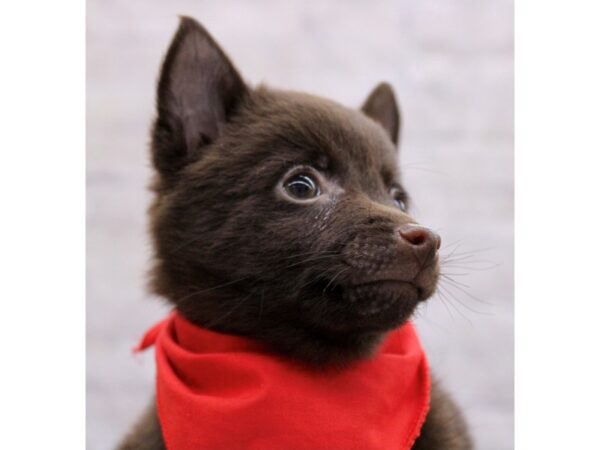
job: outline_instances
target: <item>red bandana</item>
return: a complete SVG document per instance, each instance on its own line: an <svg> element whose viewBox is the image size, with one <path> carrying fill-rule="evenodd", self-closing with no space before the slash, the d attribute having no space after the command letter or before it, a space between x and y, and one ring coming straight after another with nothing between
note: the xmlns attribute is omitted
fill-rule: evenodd
<svg viewBox="0 0 600 450"><path fill-rule="evenodd" d="M227 450L238 449L263 450L335 450L339 449L382 450L409 450L419 434L429 407L430 383L427 362L412 324L408 323L389 335L379 352L371 359L359 362L343 370L314 371L298 366L283 358L266 353L257 342L245 338L213 332L195 326L175 312L147 332L137 350L142 350L154 344L156 348L157 378L157 407L164 440L168 450Z"/></svg>

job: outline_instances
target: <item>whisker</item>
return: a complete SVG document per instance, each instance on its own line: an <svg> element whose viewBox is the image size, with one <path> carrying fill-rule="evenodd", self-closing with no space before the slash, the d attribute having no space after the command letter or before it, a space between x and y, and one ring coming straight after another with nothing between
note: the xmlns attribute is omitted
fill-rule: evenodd
<svg viewBox="0 0 600 450"><path fill-rule="evenodd" d="M449 176L451 175L444 171L437 170L430 167L430 163L424 162L408 162L402 164L402 170L419 170L433 173L438 175Z"/></svg>
<svg viewBox="0 0 600 450"><path fill-rule="evenodd" d="M492 306L493 304L480 298L479 298L461 287L457 285L452 286L458 290L462 293L466 295L473 300L485 305Z"/></svg>
<svg viewBox="0 0 600 450"><path fill-rule="evenodd" d="M240 278L223 283L209 288L199 290L191 293L175 301L178 303L189 300L189 299L202 294L218 289L229 286L249 278L248 275L244 277Z"/></svg>
<svg viewBox="0 0 600 450"><path fill-rule="evenodd" d="M455 252L466 239L467 238L462 238L450 242L441 246L440 250L446 250L451 247L454 246L456 247L451 251L454 252Z"/></svg>
<svg viewBox="0 0 600 450"><path fill-rule="evenodd" d="M446 297L447 298L449 303L454 309L457 312L472 326L473 324L471 320L455 305L453 303L450 298ZM448 291L447 291L440 286L441 289L443 289L439 292L444 296L448 295ZM452 299L456 300L453 296Z"/></svg>
<svg viewBox="0 0 600 450"><path fill-rule="evenodd" d="M448 276L452 274L443 273L440 273L440 277L444 278L444 280L450 283L454 284L459 285L465 288L469 288L470 286L464 283L459 282L451 278L452 277Z"/></svg>
<svg viewBox="0 0 600 450"><path fill-rule="evenodd" d="M427 311L428 307L428 303L425 303L424 307L416 310L414 317L422 321L429 325L432 325L447 334L451 334L449 330L427 316L422 310L424 309Z"/></svg>
<svg viewBox="0 0 600 450"><path fill-rule="evenodd" d="M186 247L198 241L202 240L205 236L198 236L194 238L181 244L175 248L166 253L171 256L172 256L178 253L184 249Z"/></svg>
<svg viewBox="0 0 600 450"><path fill-rule="evenodd" d="M470 311L474 313L480 314L483 315L491 316L494 314L492 313L477 310L469 306L464 303L457 297L452 292L449 288L449 286L440 286L449 296L461 305ZM471 295L465 291L461 289L461 292L466 293L464 294ZM477 299L476 300L478 301L485 304L487 304L481 300ZM457 288L456 286L453 287Z"/></svg>
<svg viewBox="0 0 600 450"><path fill-rule="evenodd" d="M444 275L451 276L461 276L461 277L470 275L470 274L466 272L460 273L447 272L443 272Z"/></svg>
<svg viewBox="0 0 600 450"><path fill-rule="evenodd" d="M478 256L480 255L470 254L466 254L461 256L457 255L452 256L450 255L443 257L442 258L443 261L452 262L470 261L471 262L483 262L488 263L492 262L490 260L480 259L473 259Z"/></svg>
<svg viewBox="0 0 600 450"><path fill-rule="evenodd" d="M460 263L462 265L453 264L443 264L443 267L447 267L449 268L462 270L477 271L486 271L491 270L495 268L500 267L500 264L498 263L488 266L484 267L480 267L472 266L471 267L463 265L465 263Z"/></svg>
<svg viewBox="0 0 600 450"><path fill-rule="evenodd" d="M217 319L203 326L209 328L215 325L220 322L224 319L228 317L244 303L247 299L251 297L251 294L249 294L245 297L233 307L225 314L223 315Z"/></svg>
<svg viewBox="0 0 600 450"><path fill-rule="evenodd" d="M324 255L316 256L312 258L308 258L298 262L292 264L285 267L285 269L286 269L300 265L310 262L326 259L330 259L335 257L339 255L337 254L333 254L335 255Z"/></svg>
<svg viewBox="0 0 600 450"><path fill-rule="evenodd" d="M291 259L309 255L328 255L340 254L338 253L340 252L336 251L331 250L333 251L313 251L302 253L292 255L285 258L283 259Z"/></svg>
<svg viewBox="0 0 600 450"><path fill-rule="evenodd" d="M453 315L445 301L446 298L444 294L438 289L436 292L445 308L448 313L453 321L455 320Z"/></svg>
<svg viewBox="0 0 600 450"><path fill-rule="evenodd" d="M335 280L337 278L343 273L350 269L350 267L346 267L342 269L333 277L331 279L328 283L323 290L323 293L326 293L325 292L328 288Z"/></svg>

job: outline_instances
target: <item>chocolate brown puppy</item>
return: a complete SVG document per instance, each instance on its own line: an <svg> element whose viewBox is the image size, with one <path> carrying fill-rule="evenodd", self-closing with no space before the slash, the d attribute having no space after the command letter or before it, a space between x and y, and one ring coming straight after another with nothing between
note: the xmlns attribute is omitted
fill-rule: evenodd
<svg viewBox="0 0 600 450"><path fill-rule="evenodd" d="M200 327L259 340L274 352L317 370L329 366L343 367L373 354L387 334L408 321L417 306L434 293L438 277L440 236L415 221L409 214L409 200L397 166L397 149L400 132L400 115L391 86L383 82L373 90L360 110L349 109L334 102L306 94L247 85L221 49L203 27L192 19L183 18L165 59L158 86L157 116L152 133L152 161L157 173L152 187L156 197L149 213L156 260L151 275L153 290L173 304L184 317ZM448 395L433 382L430 412L414 449L470 449L471 445L462 414ZM154 403L122 445L121 449L164 449Z"/></svg>

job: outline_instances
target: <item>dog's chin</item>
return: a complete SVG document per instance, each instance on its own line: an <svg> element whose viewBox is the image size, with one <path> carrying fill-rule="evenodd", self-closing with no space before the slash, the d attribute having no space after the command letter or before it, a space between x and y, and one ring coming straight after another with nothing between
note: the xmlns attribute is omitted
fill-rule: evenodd
<svg viewBox="0 0 600 450"><path fill-rule="evenodd" d="M313 318L321 328L325 328L333 332L352 333L378 333L393 330L409 320L419 303L429 296L429 292L409 282L390 280L383 280L353 285L338 286L328 291L321 298L327 302L327 307Z"/></svg>

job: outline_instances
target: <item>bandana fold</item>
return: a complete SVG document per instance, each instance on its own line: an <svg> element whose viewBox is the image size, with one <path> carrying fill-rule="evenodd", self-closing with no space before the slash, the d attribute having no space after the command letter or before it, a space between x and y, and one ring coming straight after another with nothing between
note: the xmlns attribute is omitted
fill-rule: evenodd
<svg viewBox="0 0 600 450"><path fill-rule="evenodd" d="M157 410L167 450L409 450L419 434L429 408L430 382L427 362L413 325L408 323L390 334L376 355L342 370L311 370L269 353L253 340L214 332L196 326L175 312L146 332L136 351L141 351L153 345L156 349L157 379Z"/></svg>

